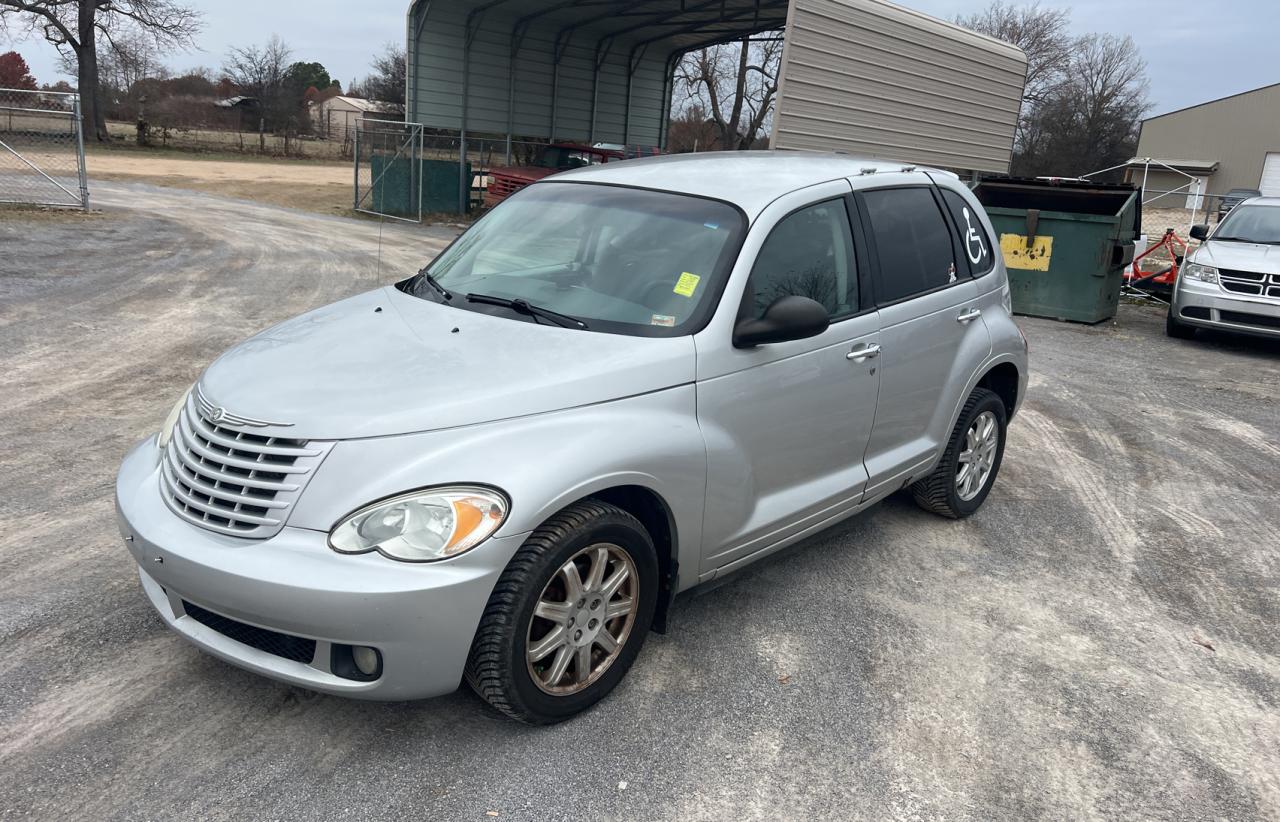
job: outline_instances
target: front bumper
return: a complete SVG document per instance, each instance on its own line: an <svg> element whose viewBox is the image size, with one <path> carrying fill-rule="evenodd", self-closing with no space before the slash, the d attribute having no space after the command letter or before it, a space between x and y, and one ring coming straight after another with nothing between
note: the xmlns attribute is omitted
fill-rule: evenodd
<svg viewBox="0 0 1280 822"><path fill-rule="evenodd" d="M492 539L456 559L430 564L401 563L376 554L340 555L329 549L323 532L287 526L270 539L253 540L221 535L190 524L173 514L161 498L158 474L160 454L153 438L139 444L126 456L118 475L116 491L118 525L138 566L143 589L159 614L172 629L203 650L256 673L318 691L365 699L395 700L431 697L457 689L473 637L498 576L524 540L524 534ZM316 642L312 659L301 662L240 641L190 615L185 602L248 626ZM338 677L330 666L333 645L362 645L377 648L382 656L381 676L371 682Z"/></svg>
<svg viewBox="0 0 1280 822"><path fill-rule="evenodd" d="M1216 329L1273 338L1280 338L1280 303L1270 300L1228 293L1216 284L1180 278L1176 287L1171 309L1178 322L1192 326Z"/></svg>

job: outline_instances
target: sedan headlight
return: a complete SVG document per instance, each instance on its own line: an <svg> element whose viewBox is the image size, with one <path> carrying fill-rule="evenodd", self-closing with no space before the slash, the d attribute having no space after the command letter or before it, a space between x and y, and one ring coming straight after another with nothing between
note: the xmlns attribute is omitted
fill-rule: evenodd
<svg viewBox="0 0 1280 822"><path fill-rule="evenodd" d="M194 384L183 392L163 423L159 432L157 443L161 450L166 448L172 437L173 430L186 403L190 392L195 388Z"/></svg>
<svg viewBox="0 0 1280 822"><path fill-rule="evenodd" d="M1219 282L1218 270L1213 267L1192 262L1187 262L1181 270L1180 275L1192 279L1215 284Z"/></svg>
<svg viewBox="0 0 1280 822"><path fill-rule="evenodd" d="M370 505L345 518L330 533L329 546L339 553L357 554L377 551L392 559L417 562L430 562L456 556L476 546L496 531L504 519L508 509L507 499L494 490L476 487L444 487L413 492Z"/></svg>

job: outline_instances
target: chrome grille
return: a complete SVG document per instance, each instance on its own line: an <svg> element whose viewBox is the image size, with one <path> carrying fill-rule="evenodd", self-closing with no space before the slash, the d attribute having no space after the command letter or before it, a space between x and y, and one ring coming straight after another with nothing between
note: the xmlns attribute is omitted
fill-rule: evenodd
<svg viewBox="0 0 1280 822"><path fill-rule="evenodd" d="M1219 279L1222 286L1225 290L1235 293L1274 298L1280 298L1280 274L1267 274L1225 269L1219 269Z"/></svg>
<svg viewBox="0 0 1280 822"><path fill-rule="evenodd" d="M283 526L291 506L332 444L249 433L209 422L207 404L192 391L180 415L162 460L161 479L164 500L175 513L196 525L225 534L249 538L267 538L277 533Z"/></svg>

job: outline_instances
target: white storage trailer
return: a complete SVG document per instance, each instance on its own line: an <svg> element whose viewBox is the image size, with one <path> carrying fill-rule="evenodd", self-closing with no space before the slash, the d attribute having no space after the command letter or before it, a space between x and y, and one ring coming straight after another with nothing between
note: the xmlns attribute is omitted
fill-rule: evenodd
<svg viewBox="0 0 1280 822"><path fill-rule="evenodd" d="M971 172L1007 173L1026 78L1027 56L1017 47L881 0L793 0L787 22L779 94L771 142L774 148L831 150Z"/></svg>
<svg viewBox="0 0 1280 822"><path fill-rule="evenodd" d="M1007 173L1025 79L1026 56L1016 47L881 0L452 0L412 0L407 15L407 121L462 134L462 147L480 135L521 139L664 145L676 64L685 52L770 31L784 31L785 41L780 91L771 142L775 148L842 151L969 172Z"/></svg>

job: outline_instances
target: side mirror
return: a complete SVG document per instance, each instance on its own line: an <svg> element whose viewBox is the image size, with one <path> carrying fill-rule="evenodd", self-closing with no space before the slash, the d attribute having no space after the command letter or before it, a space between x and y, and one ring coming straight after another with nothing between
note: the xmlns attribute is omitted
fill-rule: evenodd
<svg viewBox="0 0 1280 822"><path fill-rule="evenodd" d="M825 307L814 300L806 297L790 295L781 297L770 305L760 319L746 319L739 321L734 330L733 345L737 348L749 348L761 345L809 338L825 332L829 325L829 316Z"/></svg>
<svg viewBox="0 0 1280 822"><path fill-rule="evenodd" d="M1193 225L1189 233L1192 239L1203 241L1206 240L1209 232L1209 225L1204 224Z"/></svg>

